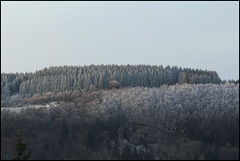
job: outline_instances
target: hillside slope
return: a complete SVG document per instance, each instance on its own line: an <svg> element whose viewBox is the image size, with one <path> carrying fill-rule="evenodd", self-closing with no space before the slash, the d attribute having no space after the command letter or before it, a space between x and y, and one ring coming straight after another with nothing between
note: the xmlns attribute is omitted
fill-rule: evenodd
<svg viewBox="0 0 240 161"><path fill-rule="evenodd" d="M78 93L68 93L68 97L64 96L65 101L59 101L60 105L51 108L27 109L23 109L19 114L3 110L1 114L1 159L11 159L14 154L14 150L8 142L14 142L14 137L17 133L19 121L22 123L21 127L30 149L32 150L32 159L239 159L239 84L227 84L223 85L209 84L204 85L202 84L195 85L185 84L186 85L165 86L158 88L127 88Z"/></svg>

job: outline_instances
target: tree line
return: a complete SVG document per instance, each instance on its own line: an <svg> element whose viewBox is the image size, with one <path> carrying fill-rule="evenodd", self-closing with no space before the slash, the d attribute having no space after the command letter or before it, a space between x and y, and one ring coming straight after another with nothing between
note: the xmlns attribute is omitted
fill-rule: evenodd
<svg viewBox="0 0 240 161"><path fill-rule="evenodd" d="M115 80L121 83L122 87L159 87L163 85L169 85L189 83L190 84L204 84L209 83L220 84L221 80L218 75L215 71L210 71L197 69L185 68L179 68L176 66L171 67L166 65L165 69L161 64L160 66L142 65L92 65L88 66L71 66L55 67L45 68L34 73L14 73L1 73L1 100L5 99L10 96L17 94L21 96L32 96L37 93L53 92L58 93L58 92L79 90L88 91L92 91L102 89L107 89L108 84L110 80Z"/></svg>

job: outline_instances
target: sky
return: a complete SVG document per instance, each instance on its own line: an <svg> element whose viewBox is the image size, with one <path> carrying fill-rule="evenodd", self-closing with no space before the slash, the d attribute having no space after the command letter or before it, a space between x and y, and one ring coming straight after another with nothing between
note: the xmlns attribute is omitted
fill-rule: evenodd
<svg viewBox="0 0 240 161"><path fill-rule="evenodd" d="M43 2L39 1L31 2L13 2L1 1L1 73L30 72L34 72L42 69L46 67L70 65L77 66L105 64L132 65L140 64L153 65L174 66L215 71L218 73L221 79L239 79L239 1L211 2L192 2L134 1L110 2L104 1L100 2L94 1L89 2L73 1L51 1Z"/></svg>

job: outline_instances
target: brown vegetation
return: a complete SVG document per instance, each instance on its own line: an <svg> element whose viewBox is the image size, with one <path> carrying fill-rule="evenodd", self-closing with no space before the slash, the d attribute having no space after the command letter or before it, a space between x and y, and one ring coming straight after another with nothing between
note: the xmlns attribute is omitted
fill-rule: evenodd
<svg viewBox="0 0 240 161"><path fill-rule="evenodd" d="M111 90L112 89L117 89L121 88L121 83L115 80L113 80L109 82L108 87L107 89Z"/></svg>

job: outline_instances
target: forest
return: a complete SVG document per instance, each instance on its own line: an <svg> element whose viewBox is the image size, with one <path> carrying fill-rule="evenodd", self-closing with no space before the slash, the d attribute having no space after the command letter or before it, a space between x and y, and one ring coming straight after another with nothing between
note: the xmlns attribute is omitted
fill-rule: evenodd
<svg viewBox="0 0 240 161"><path fill-rule="evenodd" d="M1 159L13 159L16 155L15 147L17 134L20 126L23 138L27 145L27 150L31 151L30 159L40 159L44 160L55 159L61 160L66 159L77 160L81 159L142 160L190 160L194 159L201 160L239 160L239 81L222 81L215 71L196 70L188 68L169 67L141 65L129 65L125 66L111 65L92 65L81 67L50 67L33 73L17 74L1 74L1 106L10 107L18 107L26 105L45 105L52 102L56 102L57 106L49 108L29 108L23 109L19 112L12 112L5 109L1 111ZM112 79L121 84L116 88L110 88Z"/></svg>
<svg viewBox="0 0 240 161"><path fill-rule="evenodd" d="M37 93L53 92L58 93L56 92L70 91L77 90L92 91L100 89L106 89L108 85L109 81L114 80L120 82L123 87L159 87L163 85L169 85L189 83L189 84L210 83L218 84L222 82L218 75L215 71L206 71L197 69L185 68L179 68L175 66L172 67L168 66L164 68L163 66L137 65L91 65L89 66L74 66L52 67L37 71L34 73L18 73L14 74L12 73L8 74L4 73L1 73L1 100L13 95L18 94L22 96L32 96Z"/></svg>

